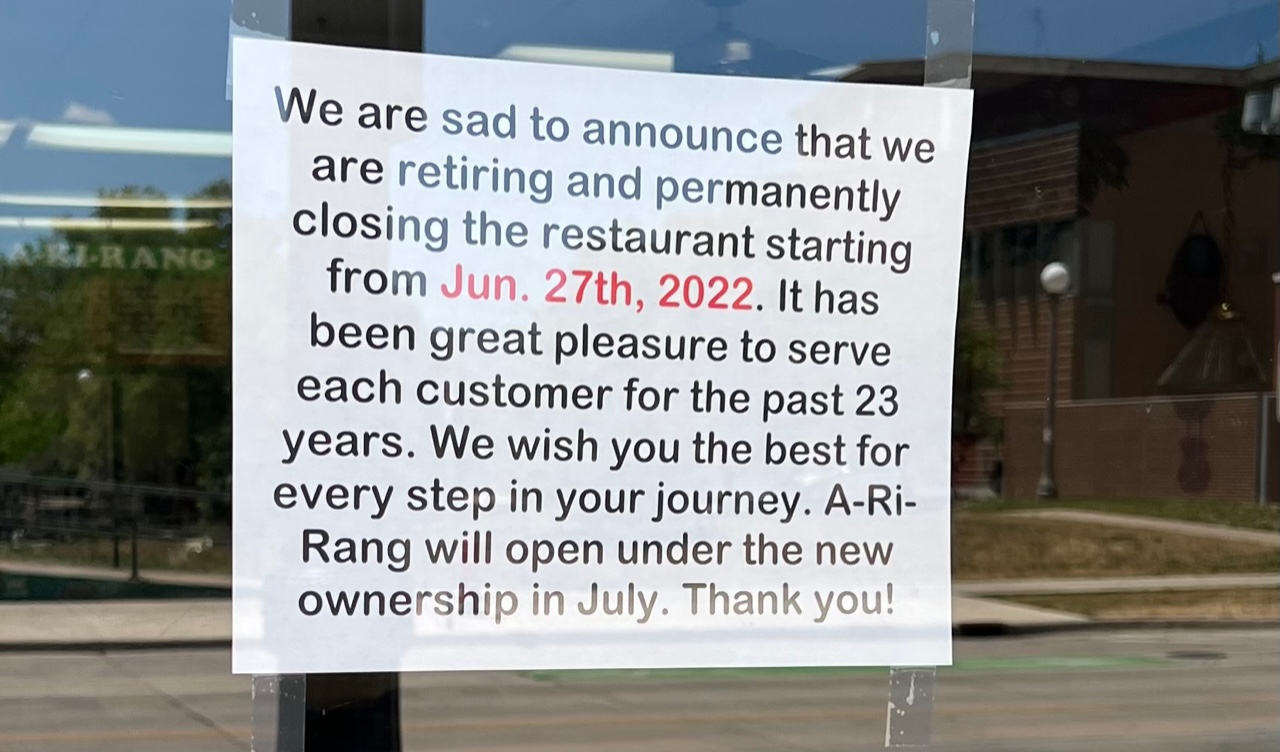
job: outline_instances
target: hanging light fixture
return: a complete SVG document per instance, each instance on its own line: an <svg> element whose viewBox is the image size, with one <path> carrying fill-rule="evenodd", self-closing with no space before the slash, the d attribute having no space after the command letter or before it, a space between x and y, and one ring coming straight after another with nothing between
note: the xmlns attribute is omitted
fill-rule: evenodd
<svg viewBox="0 0 1280 752"><path fill-rule="evenodd" d="M1234 189L1236 172L1249 164L1249 157L1241 155L1235 142L1228 141L1221 173L1224 211L1223 248L1219 249L1202 213L1198 212L1186 239L1176 255L1163 298L1183 325L1192 331L1191 337L1157 381L1157 391L1167 394L1200 394L1263 391L1269 383L1268 370L1246 318L1232 306L1229 297L1228 271L1236 251L1236 227Z"/></svg>
<svg viewBox="0 0 1280 752"><path fill-rule="evenodd" d="M1170 394L1199 394L1261 390L1267 386L1268 378L1261 356L1245 318L1228 303L1222 303L1213 310L1205 322L1201 324L1157 382L1159 391Z"/></svg>

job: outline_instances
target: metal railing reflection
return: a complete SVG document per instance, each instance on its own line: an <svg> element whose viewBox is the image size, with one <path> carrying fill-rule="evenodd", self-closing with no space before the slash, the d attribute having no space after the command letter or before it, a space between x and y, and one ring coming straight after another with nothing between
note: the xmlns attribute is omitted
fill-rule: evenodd
<svg viewBox="0 0 1280 752"><path fill-rule="evenodd" d="M160 486L36 476L10 470L0 470L0 545L9 550L0 552L0 561L83 566L119 570L128 565L131 580L138 581L143 568L229 573L230 493Z"/></svg>

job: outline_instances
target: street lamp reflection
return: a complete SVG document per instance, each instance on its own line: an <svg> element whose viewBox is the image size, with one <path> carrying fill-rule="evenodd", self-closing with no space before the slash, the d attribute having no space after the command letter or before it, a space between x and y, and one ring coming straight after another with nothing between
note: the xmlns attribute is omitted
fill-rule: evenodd
<svg viewBox="0 0 1280 752"><path fill-rule="evenodd" d="M1058 315L1060 298L1071 288L1071 274L1063 263L1054 262L1045 266L1040 276L1041 285L1049 297L1049 323L1046 396L1043 435L1042 471L1037 487L1037 498L1049 500L1058 498L1055 468L1055 420L1057 383Z"/></svg>

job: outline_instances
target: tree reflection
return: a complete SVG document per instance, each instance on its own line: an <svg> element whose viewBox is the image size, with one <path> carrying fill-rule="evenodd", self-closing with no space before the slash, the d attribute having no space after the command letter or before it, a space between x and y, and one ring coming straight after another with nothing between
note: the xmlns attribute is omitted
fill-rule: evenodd
<svg viewBox="0 0 1280 752"><path fill-rule="evenodd" d="M72 221L0 262L0 466L17 466L34 474L86 480L103 480L223 490L227 485L230 462L229 282L230 184L225 179L206 186L190 198L205 199L176 216L164 193L154 188L129 186L99 193L102 204L92 212L90 223Z"/></svg>

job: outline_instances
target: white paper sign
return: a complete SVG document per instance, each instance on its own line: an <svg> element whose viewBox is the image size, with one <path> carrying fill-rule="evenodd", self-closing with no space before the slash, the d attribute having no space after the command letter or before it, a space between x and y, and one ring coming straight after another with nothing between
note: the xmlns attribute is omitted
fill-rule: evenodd
<svg viewBox="0 0 1280 752"><path fill-rule="evenodd" d="M236 39L234 125L234 671L257 673L631 667L947 664L951 661L949 509L951 375L971 95L963 91L612 71Z"/></svg>

